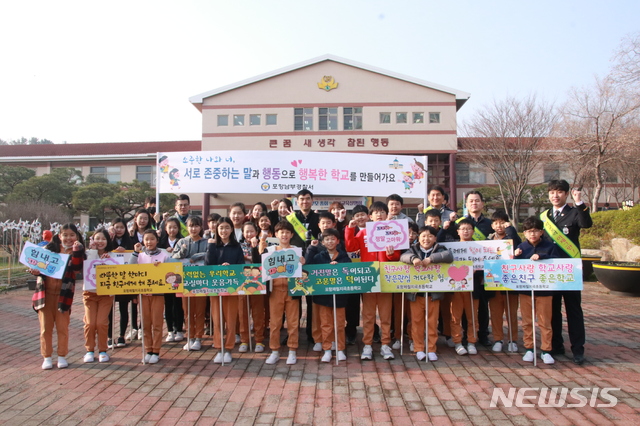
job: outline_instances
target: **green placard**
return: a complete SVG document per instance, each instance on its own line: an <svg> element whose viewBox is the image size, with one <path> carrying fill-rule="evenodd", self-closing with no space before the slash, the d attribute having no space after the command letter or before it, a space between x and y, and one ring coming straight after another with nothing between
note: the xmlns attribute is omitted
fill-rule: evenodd
<svg viewBox="0 0 640 426"><path fill-rule="evenodd" d="M217 266L184 266L184 296L226 296L241 295L266 294L266 288L261 279L261 264L243 264L239 265Z"/></svg>
<svg viewBox="0 0 640 426"><path fill-rule="evenodd" d="M329 264L315 265L303 265L302 278L289 279L289 289L292 296L344 294L363 293L375 293L380 292L379 275L379 262L360 262L356 263L342 263L333 265Z"/></svg>

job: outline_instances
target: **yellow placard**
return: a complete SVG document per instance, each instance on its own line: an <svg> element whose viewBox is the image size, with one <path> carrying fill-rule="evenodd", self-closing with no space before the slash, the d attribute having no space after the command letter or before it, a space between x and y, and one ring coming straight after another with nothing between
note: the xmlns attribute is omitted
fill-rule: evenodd
<svg viewBox="0 0 640 426"><path fill-rule="evenodd" d="M179 293L183 293L183 263L175 262L173 263L162 263L156 266L152 264L114 265L101 265L96 267L96 289L98 295L146 294Z"/></svg>

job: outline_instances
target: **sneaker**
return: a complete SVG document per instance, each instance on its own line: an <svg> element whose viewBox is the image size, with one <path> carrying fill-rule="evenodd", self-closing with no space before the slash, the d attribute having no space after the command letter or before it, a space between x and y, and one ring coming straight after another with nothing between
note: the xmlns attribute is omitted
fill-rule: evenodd
<svg viewBox="0 0 640 426"><path fill-rule="evenodd" d="M60 369L63 369L68 367L68 363L65 357L60 357L59 355L57 363L57 367Z"/></svg>
<svg viewBox="0 0 640 426"><path fill-rule="evenodd" d="M507 347L507 351L510 352L518 352L518 347L516 343L512 341L508 343Z"/></svg>
<svg viewBox="0 0 640 426"><path fill-rule="evenodd" d="M425 352L421 351L420 351L416 353L416 357L418 361L423 361L426 357L427 356Z"/></svg>
<svg viewBox="0 0 640 426"><path fill-rule="evenodd" d="M246 343L241 343L238 350L240 353L244 353L248 352L249 348L249 345Z"/></svg>
<svg viewBox="0 0 640 426"><path fill-rule="evenodd" d="M165 341L168 342L174 342L175 340L175 334L173 332L169 332L167 336Z"/></svg>
<svg viewBox="0 0 640 426"><path fill-rule="evenodd" d="M338 351L337 354L337 359L340 361L346 361L347 359L347 357L344 351Z"/></svg>
<svg viewBox="0 0 640 426"><path fill-rule="evenodd" d="M126 342L124 337L120 337L117 339L116 346L117 347L124 347L126 346Z"/></svg>
<svg viewBox="0 0 640 426"><path fill-rule="evenodd" d="M472 355L476 355L477 353L477 349L474 343L468 343L467 348L467 350L468 354Z"/></svg>
<svg viewBox="0 0 640 426"><path fill-rule="evenodd" d="M159 355L154 354L152 355L151 355L149 360L148 362L149 364L153 364L158 363L159 359L160 361Z"/></svg>
<svg viewBox="0 0 640 426"><path fill-rule="evenodd" d="M232 357L231 352L227 351L224 353L223 360L225 364L233 362L232 361Z"/></svg>
<svg viewBox="0 0 640 426"><path fill-rule="evenodd" d="M371 345L365 345L362 351L361 356L361 360L372 360L373 356L373 352L372 347Z"/></svg>
<svg viewBox="0 0 640 426"><path fill-rule="evenodd" d="M332 357L332 351L330 350L325 350L323 355L321 359L321 362L328 363L331 361Z"/></svg>
<svg viewBox="0 0 640 426"><path fill-rule="evenodd" d="M297 355L295 350L290 350L287 358L286 363L288 365L292 365L297 363Z"/></svg>
<svg viewBox="0 0 640 426"><path fill-rule="evenodd" d="M109 355L105 352L100 352L99 355L99 362L101 363L108 362L110 359Z"/></svg>
<svg viewBox="0 0 640 426"><path fill-rule="evenodd" d="M152 355L153 354L149 353L145 355L144 360L145 363L149 363Z"/></svg>
<svg viewBox="0 0 640 426"><path fill-rule="evenodd" d="M554 357L553 359L552 355L547 352L542 352L541 357L541 358L545 365L546 364L554 364L555 362Z"/></svg>
<svg viewBox="0 0 640 426"><path fill-rule="evenodd" d="M236 334L235 337L235 344L240 344L241 342L241 336L238 334Z"/></svg>
<svg viewBox="0 0 640 426"><path fill-rule="evenodd" d="M113 339L109 338L107 342L107 345L109 349L112 349L114 347L113 344Z"/></svg>
<svg viewBox="0 0 640 426"><path fill-rule="evenodd" d="M458 355L465 355L468 353L466 348L461 344L456 344L455 346L455 350Z"/></svg>
<svg viewBox="0 0 640 426"><path fill-rule="evenodd" d="M451 337L446 337L446 343L448 347L454 348L456 346L454 342Z"/></svg>
<svg viewBox="0 0 640 426"><path fill-rule="evenodd" d="M270 365L277 364L275 363L279 360L280 356L278 351L272 351L272 352L266 360L265 363Z"/></svg>
<svg viewBox="0 0 640 426"><path fill-rule="evenodd" d="M201 339L194 339L193 343L191 345L191 350L195 351L199 351L201 348Z"/></svg>
<svg viewBox="0 0 640 426"><path fill-rule="evenodd" d="M184 333L179 331L177 332L175 332L174 339L175 342L178 342L184 340Z"/></svg>
<svg viewBox="0 0 640 426"><path fill-rule="evenodd" d="M410 351L413 352L414 352L414 342L412 341L410 341L409 346Z"/></svg>
<svg viewBox="0 0 640 426"><path fill-rule="evenodd" d="M436 361L438 360L438 356L437 355L435 352L430 352L427 354L428 356L429 361Z"/></svg>
<svg viewBox="0 0 640 426"><path fill-rule="evenodd" d="M503 346L503 341L500 340L495 342L492 348L492 351L498 353L498 352L502 352Z"/></svg>
<svg viewBox="0 0 640 426"><path fill-rule="evenodd" d="M313 351L317 352L321 352L322 350L322 345L319 341L318 343L315 343L313 347Z"/></svg>
<svg viewBox="0 0 640 426"><path fill-rule="evenodd" d="M260 343L256 343L255 347L254 352L259 353L260 353L264 352L265 348L264 344Z"/></svg>
<svg viewBox="0 0 640 426"><path fill-rule="evenodd" d="M125 339L129 341L133 341L134 330L129 330L125 335ZM135 334L137 335L137 331Z"/></svg>
<svg viewBox="0 0 640 426"><path fill-rule="evenodd" d="M140 328L137 332L137 338L138 340L142 340L143 336L143 330L141 329Z"/></svg>
<svg viewBox="0 0 640 426"><path fill-rule="evenodd" d="M401 348L401 344L400 340L397 340L393 343L392 348L392 349L396 350L400 350Z"/></svg>
<svg viewBox="0 0 640 426"><path fill-rule="evenodd" d="M195 339L189 339L186 344L183 346L183 350L192 350L194 342L195 344Z"/></svg>
<svg viewBox="0 0 640 426"><path fill-rule="evenodd" d="M218 352L214 358L213 362L217 364L221 364L223 361L223 356L222 352Z"/></svg>
<svg viewBox="0 0 640 426"><path fill-rule="evenodd" d="M52 359L51 357L48 357L44 358L41 368L44 370L47 370L52 369Z"/></svg>
<svg viewBox="0 0 640 426"><path fill-rule="evenodd" d="M527 350L525 354L522 359L523 361L528 362L533 362L534 360L534 354L532 350Z"/></svg>
<svg viewBox="0 0 640 426"><path fill-rule="evenodd" d="M83 360L83 362L88 363L94 362L94 352L87 352L84 357Z"/></svg>
<svg viewBox="0 0 640 426"><path fill-rule="evenodd" d="M391 349L388 345L383 345L382 344L380 353L386 361L387 360L391 360L395 358Z"/></svg>

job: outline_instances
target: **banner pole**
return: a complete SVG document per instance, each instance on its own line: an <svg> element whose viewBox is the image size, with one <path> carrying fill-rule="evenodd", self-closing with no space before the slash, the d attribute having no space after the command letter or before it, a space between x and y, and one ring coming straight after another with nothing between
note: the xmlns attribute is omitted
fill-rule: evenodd
<svg viewBox="0 0 640 426"><path fill-rule="evenodd" d="M116 306L115 295L113 299L112 310L112 319L111 323L112 339L111 353L113 357L113 355L115 351L116 342L115 341L115 304Z"/></svg>
<svg viewBox="0 0 640 426"><path fill-rule="evenodd" d="M219 310L220 332L220 342L222 358L222 362L221 365L224 366L224 354L225 350L224 339L223 331L224 333L223 317L222 296L218 296L219 304Z"/></svg>
<svg viewBox="0 0 640 426"><path fill-rule="evenodd" d="M473 335L477 340L476 325L476 320L474 304L473 296L473 292L469 292L470 296L471 304L471 311L472 321L473 331Z"/></svg>
<svg viewBox="0 0 640 426"><path fill-rule="evenodd" d="M251 328L250 301L250 296L248 295L246 296L247 306L247 328L249 339L249 351L253 353L253 348L251 332Z"/></svg>
<svg viewBox="0 0 640 426"><path fill-rule="evenodd" d="M140 324L143 332L141 341L142 343L141 348L142 346L142 361L143 365L146 364L145 359L145 350L144 329L144 320L142 302L142 295L140 294L139 296Z"/></svg>
<svg viewBox="0 0 640 426"><path fill-rule="evenodd" d="M428 298L429 294L425 291L425 348L427 355L425 358L426 363L430 362L429 361L428 353L429 351L429 331L428 326L429 306L429 302Z"/></svg>
<svg viewBox="0 0 640 426"><path fill-rule="evenodd" d="M404 302L404 294L400 292L401 302L401 318L400 339L401 346L400 351L400 355L402 356L403 354L404 338L404 307L405 309Z"/></svg>
<svg viewBox="0 0 640 426"><path fill-rule="evenodd" d="M509 339L507 345L507 351L510 352L509 348L511 340L512 332L512 324L510 316L510 306L509 291L505 291L505 297L507 305L508 325L508 335Z"/></svg>
<svg viewBox="0 0 640 426"><path fill-rule="evenodd" d="M337 312L336 301L336 296L337 295L333 294L333 310L334 332L334 336L336 348L335 356L336 360L336 365L339 365L338 354L339 347L338 338L337 319L337 315L336 310Z"/></svg>
<svg viewBox="0 0 640 426"><path fill-rule="evenodd" d="M191 312L190 314L191 308L191 298L187 298L187 314L188 312L187 325L188 329L187 336L187 350L190 351L191 349L191 329L190 325L191 319Z"/></svg>
<svg viewBox="0 0 640 426"><path fill-rule="evenodd" d="M160 154L161 153L157 152L156 157L156 165L155 163L156 171L156 214L160 214L160 179L161 179L160 175L160 171L159 162ZM162 221L158 221L157 225L159 226L161 222Z"/></svg>
<svg viewBox="0 0 640 426"><path fill-rule="evenodd" d="M533 346L534 362L534 366L537 366L537 361L536 340L536 324L535 307L534 290L532 290L531 293L532 314L532 318L533 340Z"/></svg>

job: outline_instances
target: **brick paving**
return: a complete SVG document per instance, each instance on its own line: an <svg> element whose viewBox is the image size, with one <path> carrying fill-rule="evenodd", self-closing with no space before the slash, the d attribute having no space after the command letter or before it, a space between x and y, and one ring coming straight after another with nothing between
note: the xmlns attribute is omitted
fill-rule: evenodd
<svg viewBox="0 0 640 426"><path fill-rule="evenodd" d="M264 363L267 354L235 353L233 364L222 366L211 363L216 351L210 347L211 339L205 339L204 351L187 353L181 349L183 343L163 343L160 363L142 366L140 342L116 350L110 363L83 363L82 302L77 293L71 319L69 369L41 371L37 316L30 306L31 292L23 288L0 295L0 424L21 425L204 424L314 424L397 425L418 424L537 425L640 424L640 299L612 296L599 283L586 283L583 298L587 329L586 364L577 367L566 356L557 356L555 366L525 364L518 355L494 354L487 348L481 348L477 356L457 356L452 349L439 342L439 361L432 363L419 362L408 352L392 361L384 361L376 351L374 361L359 361L360 345L348 347L348 360L338 366L320 363L318 354L312 351L302 333L297 365L286 366L283 358L275 367ZM611 394L619 399L615 407L543 408L489 407L493 388L560 387L621 388Z"/></svg>

